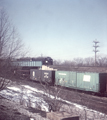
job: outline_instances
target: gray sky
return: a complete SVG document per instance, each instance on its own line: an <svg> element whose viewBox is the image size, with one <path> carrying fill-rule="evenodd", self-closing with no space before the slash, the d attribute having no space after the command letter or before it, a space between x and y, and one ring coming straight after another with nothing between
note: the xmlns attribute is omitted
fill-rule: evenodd
<svg viewBox="0 0 107 120"><path fill-rule="evenodd" d="M81 57L90 57L94 56L93 47L93 40L97 39L100 42L99 47L100 54L107 54L107 0L0 0L1 1L0 5L1 9L2 7L6 9L9 15L9 16L12 20L12 22L17 29L21 36L25 45L29 46L31 50L29 54L33 57L42 55L45 56L49 56L55 59L69 60L74 58Z"/></svg>

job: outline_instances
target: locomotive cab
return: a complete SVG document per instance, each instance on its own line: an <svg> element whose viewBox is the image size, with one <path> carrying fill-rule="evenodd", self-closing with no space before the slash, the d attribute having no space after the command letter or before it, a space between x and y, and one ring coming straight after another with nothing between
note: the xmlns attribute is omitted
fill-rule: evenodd
<svg viewBox="0 0 107 120"><path fill-rule="evenodd" d="M44 58L42 62L44 66L45 65L53 65L53 59L51 57L48 57Z"/></svg>

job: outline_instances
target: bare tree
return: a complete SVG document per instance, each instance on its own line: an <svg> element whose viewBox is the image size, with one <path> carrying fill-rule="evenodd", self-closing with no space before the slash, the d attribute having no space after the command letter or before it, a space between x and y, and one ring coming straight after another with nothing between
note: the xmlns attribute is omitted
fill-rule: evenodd
<svg viewBox="0 0 107 120"><path fill-rule="evenodd" d="M58 87L60 86L58 86L59 82L58 80L58 83L57 83L52 86L50 86L50 83L46 80L43 82L41 79L40 82L43 88L44 93L43 97L46 102L48 103L49 107L49 111L55 111L53 112L58 111L60 111L61 106L62 108L63 102L58 98L61 98L63 95L63 99L65 96L65 94L64 96L62 92L63 86ZM51 82L51 77L50 80Z"/></svg>
<svg viewBox="0 0 107 120"><path fill-rule="evenodd" d="M75 62L69 60L65 60L62 64L62 65L67 66L75 66Z"/></svg>
<svg viewBox="0 0 107 120"><path fill-rule="evenodd" d="M85 58L84 61L84 65L87 66L94 66L94 58L92 57L87 57L89 58Z"/></svg>
<svg viewBox="0 0 107 120"><path fill-rule="evenodd" d="M9 18L7 14L4 10L1 9L0 12L0 58L9 58L16 57L16 55L19 56L21 52L23 46L22 41L20 38L19 34L16 32L16 30L12 25L9 20Z"/></svg>
<svg viewBox="0 0 107 120"><path fill-rule="evenodd" d="M107 67L107 56L105 55L99 55L97 59L97 62L96 62L98 66L102 66Z"/></svg>
<svg viewBox="0 0 107 120"><path fill-rule="evenodd" d="M62 64L61 60L54 60L53 63L55 65L61 65Z"/></svg>
<svg viewBox="0 0 107 120"><path fill-rule="evenodd" d="M11 78L13 74L12 74L11 70L12 66L11 65L11 61L13 58L21 56L23 54L22 50L23 52L23 45L22 40L21 40L19 35L16 30L14 26L13 28L13 26L9 20L9 17L4 9L0 9L0 86L1 84L0 89L1 90L5 88L9 81L5 79L7 78Z"/></svg>
<svg viewBox="0 0 107 120"><path fill-rule="evenodd" d="M79 66L83 66L84 62L83 64L84 61L83 58L74 58L73 61L75 64L75 65Z"/></svg>

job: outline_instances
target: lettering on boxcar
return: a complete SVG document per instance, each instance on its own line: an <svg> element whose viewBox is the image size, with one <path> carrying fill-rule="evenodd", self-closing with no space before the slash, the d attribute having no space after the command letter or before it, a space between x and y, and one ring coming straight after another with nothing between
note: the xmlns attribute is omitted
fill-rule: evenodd
<svg viewBox="0 0 107 120"><path fill-rule="evenodd" d="M49 76L48 75L50 74L45 72L44 74L44 78L48 78Z"/></svg>
<svg viewBox="0 0 107 120"><path fill-rule="evenodd" d="M59 75L67 75L64 73L59 73Z"/></svg>

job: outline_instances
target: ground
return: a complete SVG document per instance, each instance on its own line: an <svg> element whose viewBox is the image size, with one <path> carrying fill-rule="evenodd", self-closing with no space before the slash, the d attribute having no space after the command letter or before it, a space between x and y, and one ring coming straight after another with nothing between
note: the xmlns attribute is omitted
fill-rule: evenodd
<svg viewBox="0 0 107 120"><path fill-rule="evenodd" d="M37 107L37 108L29 106L25 105L27 104L21 104L21 106L19 101L18 103L16 99L16 102L12 100L9 100L5 98L2 98L6 96L5 95L4 93L4 95L0 100L0 120L49 120L47 119L46 118L46 112L42 110L40 109L42 108ZM87 109L87 107L83 106L78 106L78 105L67 101L67 105L63 99L63 104L61 109L62 111L66 111L70 113L71 114L79 115L80 116L80 120L107 120L107 116L104 114L99 113L99 112ZM43 88L39 86L41 86L42 85L35 83L37 82L26 80L28 81L24 80L14 79L9 83L8 87L18 87L16 88L27 85L27 87L28 89L28 86L33 88L33 91L35 87L39 92L35 91L34 90L33 95L35 95L35 97L41 97L42 92ZM15 90L13 94L17 94L15 92ZM23 90L22 92L27 89L24 89L24 90L22 89ZM71 97L72 99L74 98L72 97Z"/></svg>
<svg viewBox="0 0 107 120"><path fill-rule="evenodd" d="M35 109L31 107L28 107L24 105L20 105L20 103L13 101L12 101L8 99L5 99L7 98L1 96L0 101L0 120L34 120L32 119L37 120L46 120L46 112L42 111L39 109ZM17 80L10 82L11 83L7 86L17 86L24 85L24 84L33 86L35 84L32 82L19 80L15 81Z"/></svg>

